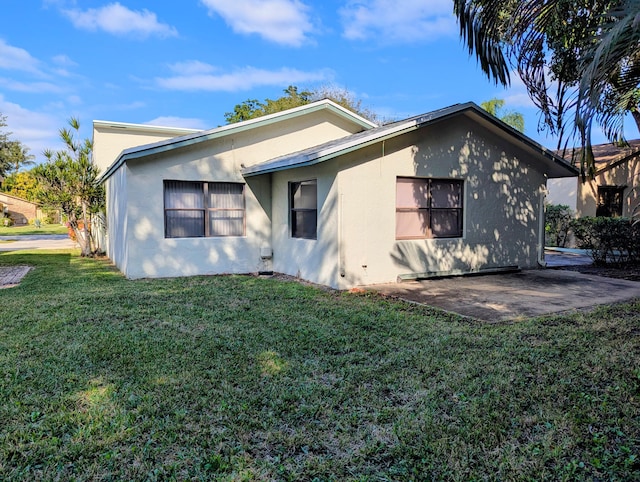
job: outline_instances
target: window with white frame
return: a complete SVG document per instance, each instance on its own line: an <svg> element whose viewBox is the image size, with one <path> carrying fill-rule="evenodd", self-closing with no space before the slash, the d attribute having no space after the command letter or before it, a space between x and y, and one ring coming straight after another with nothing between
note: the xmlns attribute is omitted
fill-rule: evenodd
<svg viewBox="0 0 640 482"><path fill-rule="evenodd" d="M244 184L240 183L218 182L199 182L166 180L164 186L165 238L241 236L245 236L245 211Z"/></svg>
<svg viewBox="0 0 640 482"><path fill-rule="evenodd" d="M414 178L398 177L396 181L396 239L452 238L463 237L463 181L451 179Z"/></svg>
<svg viewBox="0 0 640 482"><path fill-rule="evenodd" d="M289 182L289 189L290 219L291 237L297 238L316 239L317 235L317 180L309 180L298 182Z"/></svg>

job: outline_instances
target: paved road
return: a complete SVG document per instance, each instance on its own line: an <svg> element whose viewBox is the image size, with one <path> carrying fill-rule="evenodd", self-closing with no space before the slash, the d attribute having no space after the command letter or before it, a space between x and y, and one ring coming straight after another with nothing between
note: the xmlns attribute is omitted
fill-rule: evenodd
<svg viewBox="0 0 640 482"><path fill-rule="evenodd" d="M35 235L13 236L0 236L0 252L23 250L56 249L66 249L73 248L77 246L66 234L61 235Z"/></svg>

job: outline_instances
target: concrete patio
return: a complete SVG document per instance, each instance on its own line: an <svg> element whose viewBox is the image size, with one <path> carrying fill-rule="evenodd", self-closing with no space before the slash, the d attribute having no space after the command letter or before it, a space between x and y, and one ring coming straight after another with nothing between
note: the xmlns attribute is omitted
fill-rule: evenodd
<svg viewBox="0 0 640 482"><path fill-rule="evenodd" d="M514 273L442 278L370 286L366 289L412 302L428 305L483 321L504 321L593 308L598 305L627 301L640 297L640 282L602 277L561 269L562 266L589 265L592 261L585 253L574 250L548 252L546 258L550 269L526 270Z"/></svg>

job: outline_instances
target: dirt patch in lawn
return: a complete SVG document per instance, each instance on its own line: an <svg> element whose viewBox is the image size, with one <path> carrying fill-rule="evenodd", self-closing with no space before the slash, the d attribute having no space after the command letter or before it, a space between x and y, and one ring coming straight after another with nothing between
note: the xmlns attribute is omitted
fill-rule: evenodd
<svg viewBox="0 0 640 482"><path fill-rule="evenodd" d="M10 266L8 267L0 267L0 289L11 288L19 285L22 278L33 268L29 266Z"/></svg>

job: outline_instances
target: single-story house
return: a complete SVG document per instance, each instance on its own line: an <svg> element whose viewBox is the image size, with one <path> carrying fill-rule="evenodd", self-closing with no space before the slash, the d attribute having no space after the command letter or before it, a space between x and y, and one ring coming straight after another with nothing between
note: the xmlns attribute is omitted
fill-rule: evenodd
<svg viewBox="0 0 640 482"><path fill-rule="evenodd" d="M564 160L471 103L459 104L380 127L326 99L290 110L218 128L188 134L123 150L99 177L107 193L107 254L128 278L160 277L276 271L340 289L445 273L453 274L539 266L544 256L544 204L547 178L576 176L577 171Z"/></svg>
<svg viewBox="0 0 640 482"><path fill-rule="evenodd" d="M620 216L631 217L634 210L638 211L640 207L640 139L629 141L625 147L609 143L592 146L595 160L595 175L593 179L583 179L579 177L559 179L554 179L549 182L549 194L548 201L554 204L561 204L569 206L575 212L578 217L589 216ZM570 160L572 153L567 153L567 159Z"/></svg>
<svg viewBox="0 0 640 482"><path fill-rule="evenodd" d="M38 204L19 197L0 192L0 209L2 209L2 214L0 217L9 217L12 221L14 225L25 225L41 216L40 209Z"/></svg>

